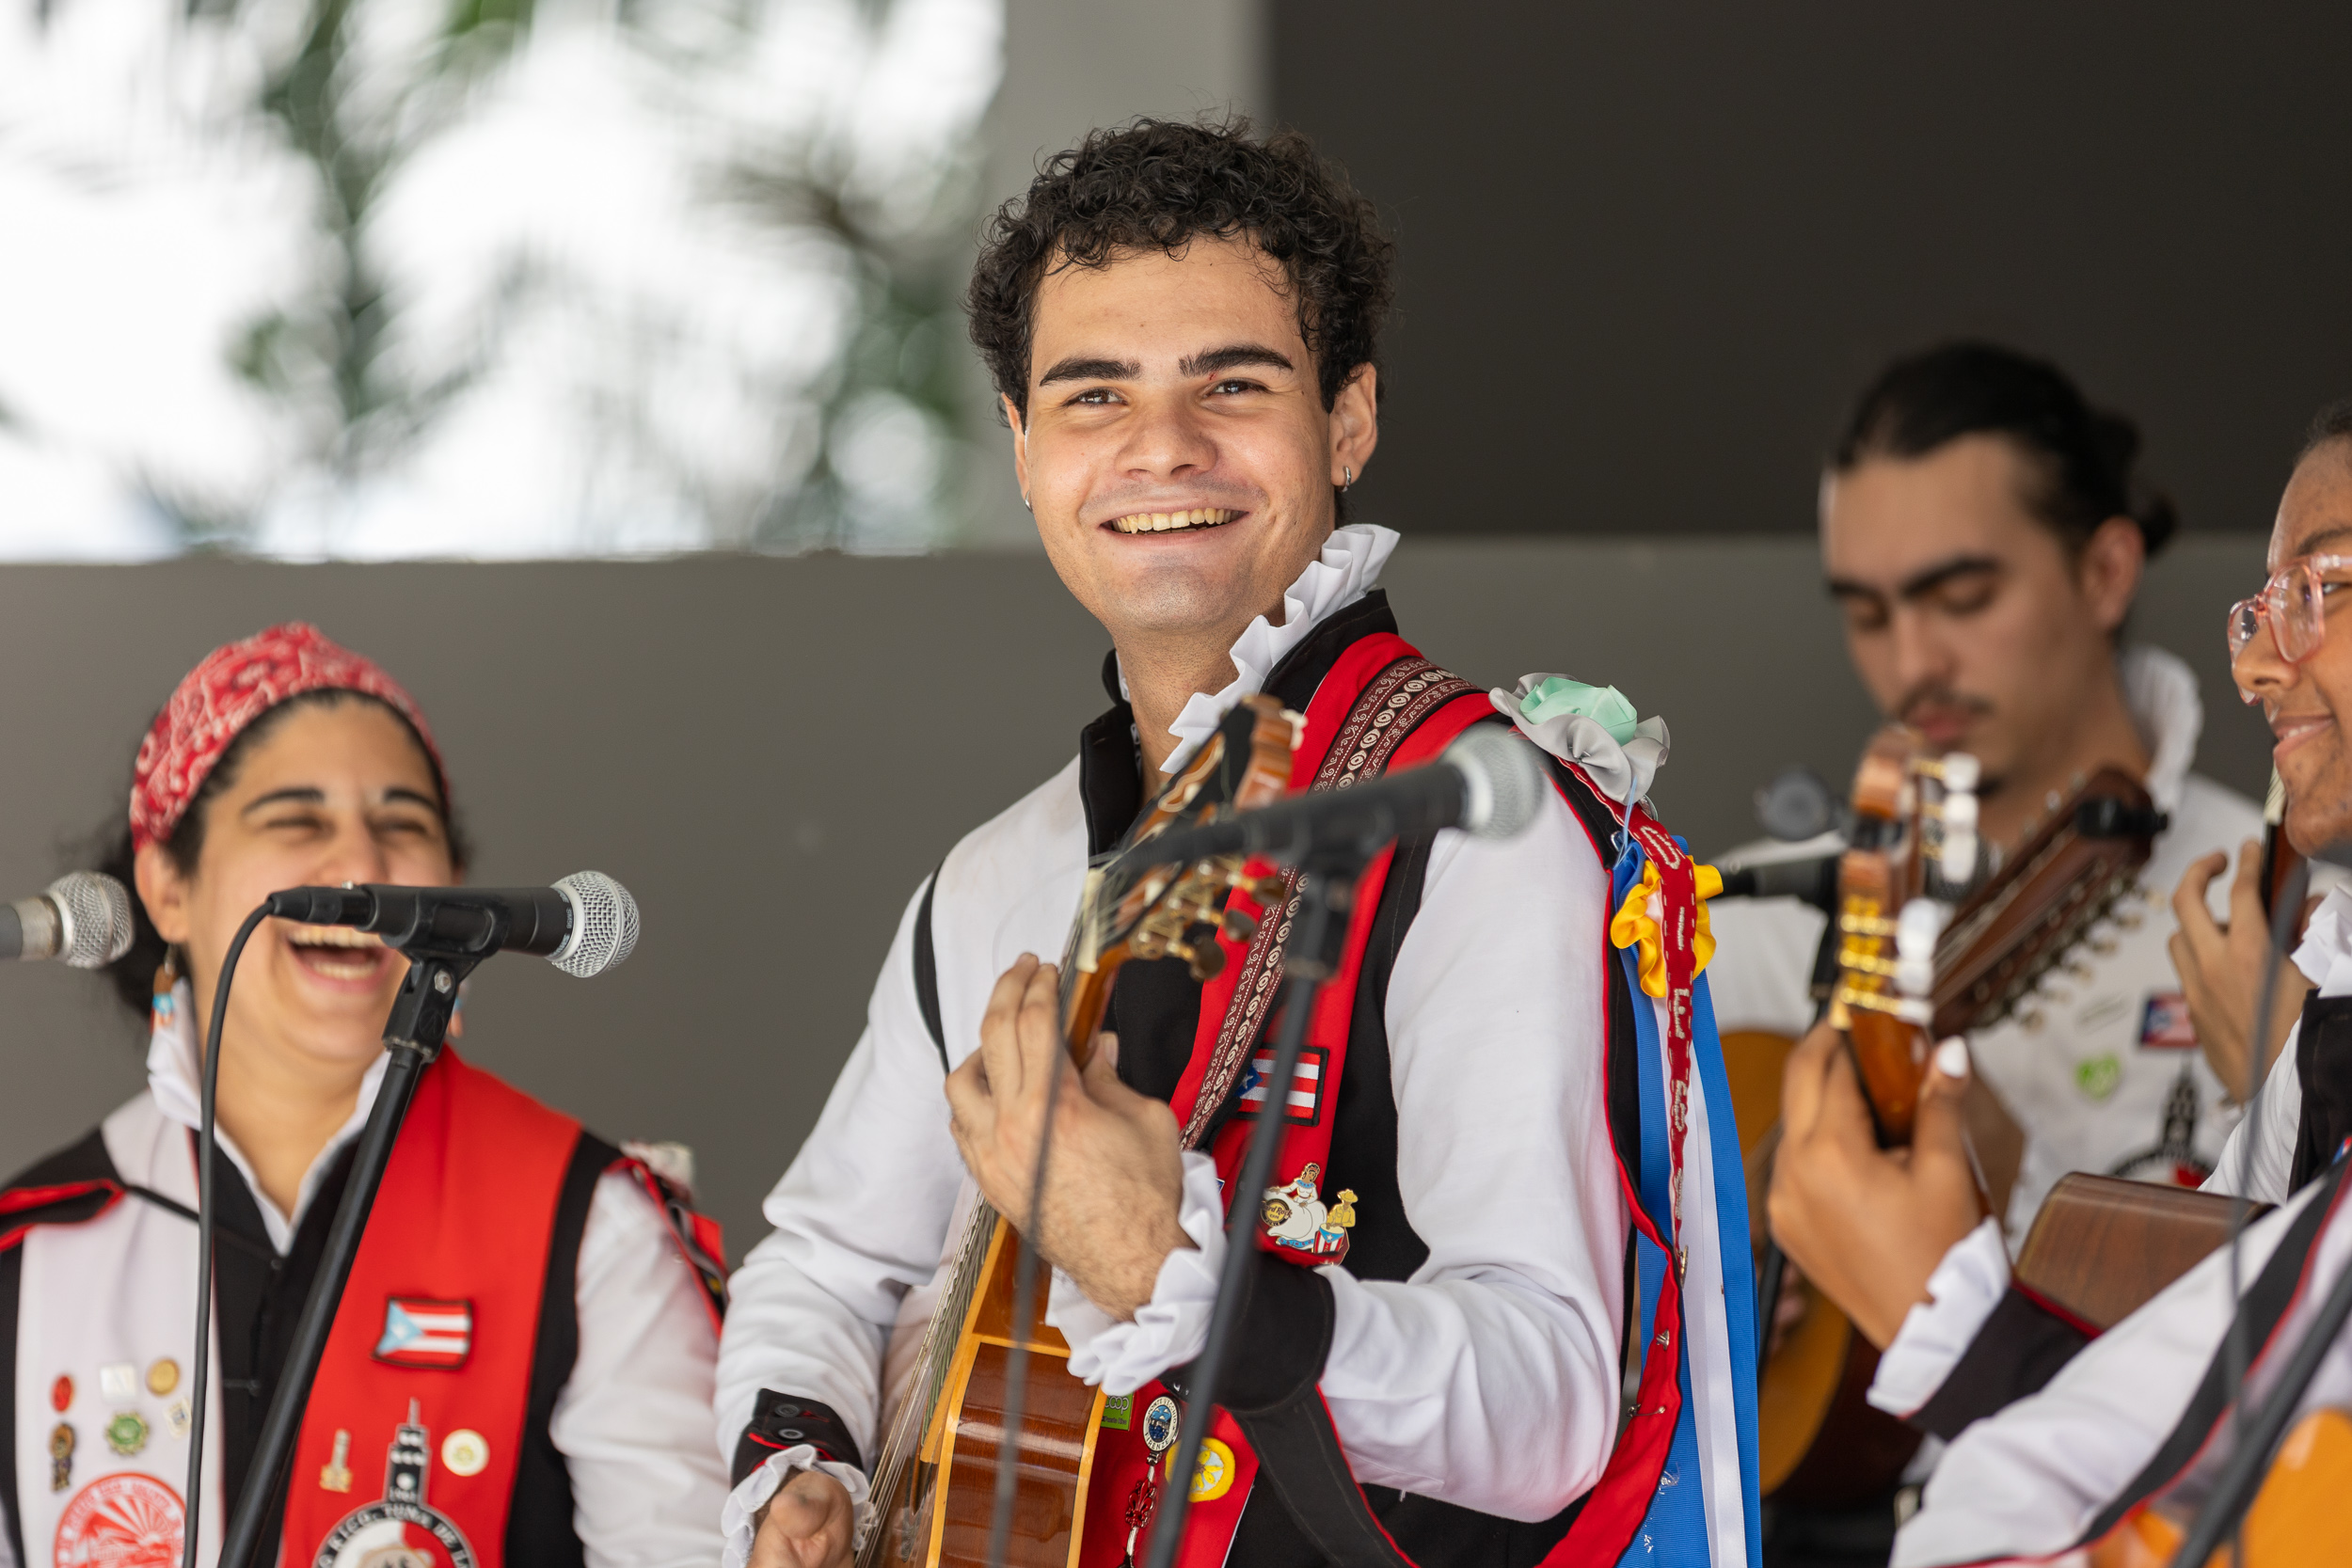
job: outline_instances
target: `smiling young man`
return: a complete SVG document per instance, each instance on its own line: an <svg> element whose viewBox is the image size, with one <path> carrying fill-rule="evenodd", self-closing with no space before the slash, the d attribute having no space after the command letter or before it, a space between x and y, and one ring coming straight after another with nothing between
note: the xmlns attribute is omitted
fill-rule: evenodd
<svg viewBox="0 0 2352 1568"><path fill-rule="evenodd" d="M2281 1206L2248 1229L2237 1265L2243 1289L2233 1302L2227 1257L2218 1253L2095 1341L2008 1283L2007 1258L1979 1232L1953 1250L1909 1297L1861 1305L1896 1332L1872 1398L1891 1408L1919 1403L1915 1418L1956 1437L1897 1547L1896 1563L1922 1565L2054 1557L2103 1536L2143 1502L2185 1517L2200 1506L2234 1446L2233 1429L2219 1420L2234 1386L2223 1341L2233 1316L2243 1321L2257 1400L2273 1385L2352 1257L2352 1215L2344 1209L2342 1148L2352 1132L2352 893L2339 884L2318 907L2293 958L2314 989L2265 1083L2258 1111L2234 1132L2207 1188ZM2287 793L2287 835L2307 852L2352 839L2352 752L2343 728L2352 712L2352 641L2342 610L2352 577L2352 404L2323 412L2286 488L2271 540L2269 583L2232 611L2230 634L2236 681L2265 710L2277 739L2273 758ZM1907 1163L1877 1153L1852 1125L1859 1101L1829 1039L1818 1036L1802 1048L1791 1085L1811 1079L1792 1117L1820 1125L1820 1152L1850 1167L1862 1184L1911 1191L1913 1207L1953 1209L1971 1180L1948 1114L1955 1085L1940 1076L1922 1106L1923 1137ZM2325 1356L2298 1409L2352 1402L2352 1348L2340 1340Z"/></svg>
<svg viewBox="0 0 2352 1568"><path fill-rule="evenodd" d="M1402 641L1376 577L1397 536L1340 516L1379 438L1376 337L1389 299L1389 250L1367 203L1297 137L1144 120L1059 155L992 227L969 295L974 332L1002 397L1017 479L1057 574L1110 634L1105 712L1057 776L960 843L910 904L873 995L867 1026L818 1123L765 1209L775 1227L738 1275L724 1339L718 1418L739 1482L726 1517L732 1560L786 1568L839 1565L870 1513L866 1471L971 1196L1025 1219L1046 1086L1061 1074L1041 1245L1056 1271L1049 1319L1073 1343L1072 1369L1119 1400L1099 1432L1078 1561L1115 1566L1153 1516L1187 1364L1200 1352L1224 1243L1220 1174L1255 1113L1247 1091L1290 922L1269 915L1207 993L1173 958L1120 970L1102 1048L1081 1075L1061 1051L1053 973L1092 856L1112 847L1243 695L1263 691L1304 716L1295 776L1328 787L1423 758L1493 706ZM1330 1560L1519 1565L1574 1546L1613 1559L1654 1513L1665 1438L1619 1443L1629 1237L1608 1062L1637 1001L1609 943L1611 818L1596 795L1565 782L1522 837L1502 844L1448 832L1405 844L1355 909L1351 953L1315 1017L1318 1076L1292 1096L1273 1196L1322 1209L1313 1236L1290 1227L1260 1243L1216 1430L1225 1458L1186 1538L1184 1562L1260 1568ZM1694 1369L1670 1501L1692 1560L1752 1561L1732 1356L1720 1326L1725 1293L1721 1247L1691 1246L1693 1327L1644 1363ZM1685 1210L1715 1215L1703 1110L1690 1135Z"/></svg>

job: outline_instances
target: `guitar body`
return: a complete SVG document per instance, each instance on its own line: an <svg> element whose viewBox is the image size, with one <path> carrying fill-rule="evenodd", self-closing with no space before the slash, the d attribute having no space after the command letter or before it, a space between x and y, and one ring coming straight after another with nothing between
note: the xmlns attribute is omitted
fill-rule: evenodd
<svg viewBox="0 0 2352 1568"><path fill-rule="evenodd" d="M1878 1354L1828 1297L1804 1282L1803 1313L1760 1370L1758 1388L1759 1489L1762 1495L1825 1507L1858 1502L1882 1494L1896 1484L1919 1441L1915 1432L1867 1403L1866 1396ZM1765 1202L1772 1151L1777 1143L1783 1070L1794 1040L1764 1030L1724 1033L1722 1046L1746 1167L1753 1248L1760 1258L1766 1241Z"/></svg>
<svg viewBox="0 0 2352 1568"><path fill-rule="evenodd" d="M1003 1218L995 1218L978 1290L967 1307L947 1377L917 1454L887 1498L878 1498L882 1564L987 1568L996 1478L1006 1427L1007 1361L1011 1350L1020 1237ZM1103 1395L1068 1372L1069 1345L1055 1329L1040 1322L1030 1337L1015 1477L1016 1493L1006 1561L1009 1568L1073 1568Z"/></svg>
<svg viewBox="0 0 2352 1568"><path fill-rule="evenodd" d="M2343 1505L2352 1491L2352 1418L2341 1409L2326 1408L2310 1412L2288 1433L2269 1473L2244 1518L2243 1538L2247 1568L2352 1561L2352 1515ZM2157 1509L2139 1508L2089 1551L2090 1568L2169 1568L2185 1539L2184 1528ZM2204 1568L2232 1568L2233 1555L2226 1546L2209 1559Z"/></svg>
<svg viewBox="0 0 2352 1568"><path fill-rule="evenodd" d="M2235 1203L2222 1195L2077 1172L2059 1179L2038 1212L2013 1269L2016 1282L2102 1332L2137 1309L2227 1242ZM2267 1212L2268 1205L2251 1205L2249 1217Z"/></svg>

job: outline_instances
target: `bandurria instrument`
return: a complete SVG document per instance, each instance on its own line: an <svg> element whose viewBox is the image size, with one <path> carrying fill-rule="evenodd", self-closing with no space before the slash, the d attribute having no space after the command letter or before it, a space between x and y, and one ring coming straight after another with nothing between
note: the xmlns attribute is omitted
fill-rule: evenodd
<svg viewBox="0 0 2352 1568"><path fill-rule="evenodd" d="M2024 845L1973 892L1976 762L1963 753L1935 758L1915 731L1889 724L1868 743L1854 782L1852 843L1840 863L1836 978L1828 1021L1845 1032L1883 1146L1907 1144L1933 1042L2006 1018L2131 887L2163 822L2143 787L2118 769L2101 768L2027 832ZM1877 1354L1827 1298L1806 1285L1807 1309L1764 1369L1759 1385L1760 1481L1766 1494L1818 1504L1859 1502L1891 1488L1916 1447L1916 1433L1865 1402ZM1967 1117L1989 1212L2003 1207L2022 1145L2013 1122L1979 1082L1972 1080ZM1764 1139L1756 1164L1768 1162L1772 1139Z"/></svg>
<svg viewBox="0 0 2352 1568"><path fill-rule="evenodd" d="M856 1554L857 1568L938 1568L987 1564L1000 1463L1015 1467L1008 1568L1071 1568L1075 1563L1103 1398L1068 1370L1069 1345L1042 1318L1041 1289L1032 1323L1016 1325L1017 1276L1025 1243L1012 1226L984 1200L977 1200L952 1260L905 1394L892 1416L871 1476L878 1521ZM1089 1059L1119 967L1130 958L1184 958L1204 980L1223 962L1213 933L1248 917L1224 909L1229 891L1247 882L1241 854L1152 869L1127 885L1112 885L1106 869L1116 851L1090 868L1060 969L1060 1012L1066 1047L1081 1068ZM1120 847L1232 810L1254 810L1282 798L1288 788L1296 719L1268 696L1243 702ZM1009 1397L1018 1399L1018 1452L1006 1453ZM1026 1354L1021 1394L1012 1395L1016 1343ZM1276 889L1262 889L1261 901L1277 902Z"/></svg>

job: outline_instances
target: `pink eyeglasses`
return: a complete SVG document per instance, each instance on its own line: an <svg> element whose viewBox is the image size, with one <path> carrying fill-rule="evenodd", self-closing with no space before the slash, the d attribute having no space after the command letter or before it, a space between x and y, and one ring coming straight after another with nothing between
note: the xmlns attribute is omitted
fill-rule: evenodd
<svg viewBox="0 0 2352 1568"><path fill-rule="evenodd" d="M2234 604L2228 612L2228 643L2233 664L2266 621L2279 657L2290 663L2300 663L2316 653L2326 634L2326 597L2343 583L2328 582L2322 574L2352 566L2352 555L2320 554L2295 561L2269 578L2261 594Z"/></svg>

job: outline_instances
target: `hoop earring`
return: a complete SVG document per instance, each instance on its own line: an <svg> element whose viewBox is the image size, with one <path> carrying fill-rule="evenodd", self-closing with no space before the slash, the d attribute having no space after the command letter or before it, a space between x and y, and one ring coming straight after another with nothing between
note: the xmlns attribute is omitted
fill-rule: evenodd
<svg viewBox="0 0 2352 1568"><path fill-rule="evenodd" d="M1342 486L1343 494L1352 489L1352 467L1343 466L1343 477Z"/></svg>
<svg viewBox="0 0 2352 1568"><path fill-rule="evenodd" d="M1033 503L1030 497L1025 494L1023 498L1025 510L1034 513Z"/></svg>

